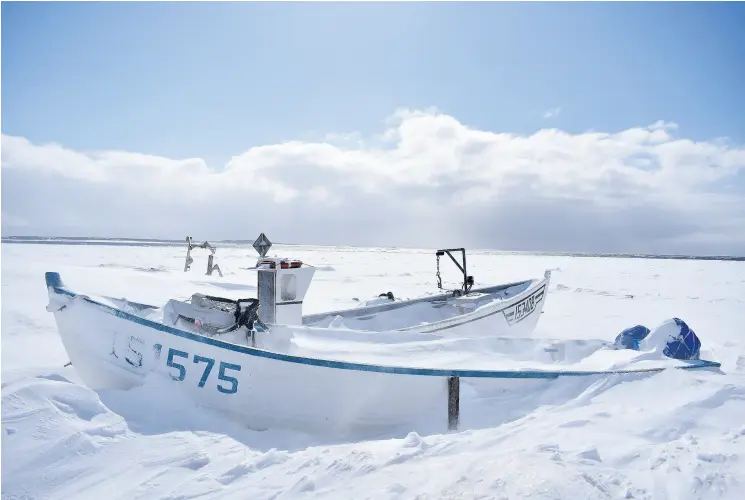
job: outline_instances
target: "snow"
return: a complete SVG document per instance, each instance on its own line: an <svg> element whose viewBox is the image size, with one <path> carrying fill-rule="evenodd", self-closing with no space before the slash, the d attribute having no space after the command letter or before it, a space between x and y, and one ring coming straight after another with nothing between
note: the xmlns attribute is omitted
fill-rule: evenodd
<svg viewBox="0 0 745 500"><path fill-rule="evenodd" d="M653 352L662 352L665 348L668 342L680 335L680 329L673 319L669 319L664 321L659 325L651 329L650 333L644 338L640 344L640 349L647 350Z"/></svg>
<svg viewBox="0 0 745 500"><path fill-rule="evenodd" d="M534 498L739 499L745 484L745 286L745 267L741 262L514 255L483 251L468 253L469 272L479 285L519 281L552 269L551 289L534 337L613 340L620 331L636 324L657 325L674 316L683 319L722 363L722 372L670 370L656 374L522 381L522 392L493 390L488 397L473 399L474 387L463 385L461 428L449 433L436 420L372 436L324 436L274 429L256 432L189 399L168 381L157 377L130 391L93 391L82 385L59 340L43 281L45 271L58 271L72 290L162 305L170 297L186 299L195 292L238 298L255 296L255 272L242 270L255 264L255 252L248 246L218 247L215 258L225 277L205 276L206 254L195 253L190 272L183 273L184 247L28 244L2 244L2 498L171 498ZM273 246L272 251L324 268L314 278L303 309L307 314L350 307L389 291L404 299L436 291L434 251L411 249L364 249ZM459 276L443 267L443 281L457 286Z"/></svg>

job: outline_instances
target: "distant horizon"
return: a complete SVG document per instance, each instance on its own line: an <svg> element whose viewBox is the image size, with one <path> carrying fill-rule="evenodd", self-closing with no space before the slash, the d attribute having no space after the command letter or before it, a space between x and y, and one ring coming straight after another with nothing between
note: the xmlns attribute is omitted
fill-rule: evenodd
<svg viewBox="0 0 745 500"><path fill-rule="evenodd" d="M183 246L186 242L186 236L182 239L168 239L125 237L68 236L9 235L1 237L2 243L44 244L43 241L52 241L58 244L84 245L136 246ZM745 261L745 255L729 255L661 254L629 253L607 252L542 251L536 250L503 250L496 248L477 247L472 248L464 247L467 252L492 252L502 254L516 254L554 256L596 257L641 258L671 260L708 260L731 261ZM360 249L380 248L410 250L435 250L440 248L421 246L391 245L320 244L313 243L278 241L272 241L272 245L299 246L328 247L346 247ZM216 244L220 243L243 246L250 246L257 239L211 239L207 240L192 237L195 244L199 244L205 241ZM461 248L457 244L448 248ZM122 242L122 245L115 245L114 242ZM94 243L99 241L103 243Z"/></svg>

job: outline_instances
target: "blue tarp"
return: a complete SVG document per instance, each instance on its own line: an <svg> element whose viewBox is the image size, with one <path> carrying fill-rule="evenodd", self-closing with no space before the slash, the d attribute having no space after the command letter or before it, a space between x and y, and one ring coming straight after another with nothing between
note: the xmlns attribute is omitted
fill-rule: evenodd
<svg viewBox="0 0 745 500"><path fill-rule="evenodd" d="M668 342L663 352L666 356L677 359L699 359L701 343L693 330L682 320L678 318L672 318L679 330L679 334Z"/></svg>
<svg viewBox="0 0 745 500"><path fill-rule="evenodd" d="M650 332L648 328L642 325L635 325L635 326L625 329L616 337L615 342L616 347L629 349L638 350L640 343Z"/></svg>
<svg viewBox="0 0 745 500"><path fill-rule="evenodd" d="M664 355L671 358L685 360L692 360L699 359L701 343L693 330L682 320L678 318L673 318L663 322L655 328L655 331L660 328L664 328L671 331L665 345L663 352ZM622 331L616 338L614 343L617 348L622 348L639 350L641 342L653 332L643 325L636 325Z"/></svg>

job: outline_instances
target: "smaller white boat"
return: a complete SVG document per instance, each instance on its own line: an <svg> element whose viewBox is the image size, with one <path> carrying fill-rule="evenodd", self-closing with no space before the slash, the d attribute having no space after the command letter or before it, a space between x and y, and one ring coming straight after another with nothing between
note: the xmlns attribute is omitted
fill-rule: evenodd
<svg viewBox="0 0 745 500"><path fill-rule="evenodd" d="M544 309L551 272L546 270L543 277L474 289L474 278L467 274L465 248L439 250L436 252L437 266L438 293L413 299L401 300L389 292L353 308L306 315L301 310L315 272L314 267L293 259L261 257L255 267L246 269L257 271L257 299L245 299L239 307L232 301L225 298L195 294L187 300L172 299L166 303L158 320L170 325L207 335L222 335L238 328L247 319L249 303L257 307L256 331L270 331L280 326L296 327L301 326L314 327L314 331L326 329L353 334L357 332L380 332L433 333L448 337L519 337L531 335ZM440 279L440 258L444 256L449 256L463 275L462 286L453 290L445 290ZM453 253L460 253L462 261L456 259Z"/></svg>
<svg viewBox="0 0 745 500"><path fill-rule="evenodd" d="M474 288L474 277L467 275L465 248L439 250L436 252L438 289L443 290L440 274L440 257L447 255L459 269L464 277L460 288L414 299L396 300L390 292L355 308L331 311L310 315L303 315L301 324L316 327L378 332L393 331L416 333L436 333L443 336L462 337L466 336L511 337L522 337L532 333L541 316L547 295L551 272L547 269L542 277L517 282ZM462 265L452 254L461 252Z"/></svg>

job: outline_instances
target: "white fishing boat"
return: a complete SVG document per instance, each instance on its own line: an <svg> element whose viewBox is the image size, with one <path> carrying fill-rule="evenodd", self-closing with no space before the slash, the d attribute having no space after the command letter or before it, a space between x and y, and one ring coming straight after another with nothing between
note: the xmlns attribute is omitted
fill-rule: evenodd
<svg viewBox="0 0 745 500"><path fill-rule="evenodd" d="M672 359L631 349L617 349L606 340L549 340L503 335L518 325L525 324L523 332L533 328L541 310L549 277L477 290L467 289L411 301L398 301L312 316L302 316L302 303L314 270L298 261L262 258L256 267L258 275L258 297L236 301L196 294L186 301L171 299L162 307L112 297L81 295L65 286L58 272L45 273L50 303L46 309L53 313L66 351L81 380L92 389L127 389L144 383L149 376L166 376L182 386L200 405L220 410L253 428L285 427L338 434L346 430L363 428L373 431L394 426L410 426L438 414L456 426L460 379L480 381L472 387L487 392L509 380L511 391L522 391L521 383L562 377L719 366L716 361ZM398 328L385 328L396 321L395 311L410 316L413 309L418 320L430 318L425 324L397 324ZM479 323L487 332L469 329ZM464 275L464 286L473 281Z"/></svg>

